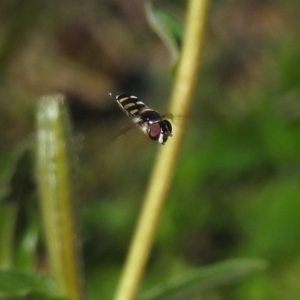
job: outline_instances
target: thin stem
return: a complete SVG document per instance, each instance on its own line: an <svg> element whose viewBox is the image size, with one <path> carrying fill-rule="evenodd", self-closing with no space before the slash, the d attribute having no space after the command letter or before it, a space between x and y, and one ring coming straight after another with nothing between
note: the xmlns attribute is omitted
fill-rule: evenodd
<svg viewBox="0 0 300 300"><path fill-rule="evenodd" d="M184 133L185 126L185 122L179 127L174 124L173 137L169 139L168 144L160 149L145 198L144 204L126 263L115 298L115 300L131 300L135 298L141 281L145 266L147 262L165 200L170 187ZM189 113L193 94L195 89L200 61L200 57L204 36L204 27L208 4L208 0L190 0L188 5L186 29L185 33L181 59L179 63L171 99L170 111L175 114L188 115Z"/></svg>

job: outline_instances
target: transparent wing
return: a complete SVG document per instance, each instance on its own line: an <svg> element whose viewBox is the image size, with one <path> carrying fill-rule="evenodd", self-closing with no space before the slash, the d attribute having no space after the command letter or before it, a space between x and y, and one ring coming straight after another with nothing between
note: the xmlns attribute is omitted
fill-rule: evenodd
<svg viewBox="0 0 300 300"><path fill-rule="evenodd" d="M166 113L168 114L163 114L162 116L167 119L171 121L173 123L179 126L187 119L187 116L181 115L175 115L171 113Z"/></svg>
<svg viewBox="0 0 300 300"><path fill-rule="evenodd" d="M123 125L122 125L118 133L116 134L112 137L110 142L115 142L113 141L117 140L122 137L127 133L134 128L137 128L136 124L132 123L128 123Z"/></svg>

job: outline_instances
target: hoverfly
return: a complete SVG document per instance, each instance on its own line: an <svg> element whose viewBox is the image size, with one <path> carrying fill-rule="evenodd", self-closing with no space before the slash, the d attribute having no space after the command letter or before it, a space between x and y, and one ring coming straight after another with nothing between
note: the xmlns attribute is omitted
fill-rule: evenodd
<svg viewBox="0 0 300 300"><path fill-rule="evenodd" d="M160 114L155 110L149 108L141 101L135 96L131 95L127 93L116 93L115 99L120 108L121 108L137 127L143 132L152 140L157 141L163 145L167 142L168 138L172 136L172 125L164 116ZM113 99L111 92L110 95Z"/></svg>

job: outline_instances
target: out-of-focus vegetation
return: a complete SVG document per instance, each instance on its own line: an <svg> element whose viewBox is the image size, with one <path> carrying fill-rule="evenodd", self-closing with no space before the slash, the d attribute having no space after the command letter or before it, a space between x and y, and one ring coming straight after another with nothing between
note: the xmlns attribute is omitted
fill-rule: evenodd
<svg viewBox="0 0 300 300"><path fill-rule="evenodd" d="M263 259L269 262L268 270L248 280L207 292L202 299L297 299L300 294L299 282L300 274L299 235L300 217L300 24L296 1L212 1L207 26L207 36L197 92L177 170L143 284L142 291L193 268L231 258L248 257ZM169 54L159 38L152 32L146 20L143 1L78 1L67 2L37 1L23 2L17 1L3 1L0 5L0 163L1 229L0 262L2 268L15 267L27 270L49 271L39 220L32 154L29 143L34 137L34 116L38 97L46 93L61 92L66 94L77 138L76 149L79 162L78 184L80 192L82 218L81 222L83 257L89 299L111 299L117 284L133 231L158 145L135 129L115 140L126 119L108 95L109 92L126 91L138 96L150 106L161 111L166 110L172 83ZM169 10L184 22L185 3L181 1L161 1L160 5Z"/></svg>

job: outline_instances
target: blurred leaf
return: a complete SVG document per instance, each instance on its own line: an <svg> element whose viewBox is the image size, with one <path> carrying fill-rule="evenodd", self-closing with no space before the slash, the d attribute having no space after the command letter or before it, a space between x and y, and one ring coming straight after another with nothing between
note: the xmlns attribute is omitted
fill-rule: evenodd
<svg viewBox="0 0 300 300"><path fill-rule="evenodd" d="M36 263L36 258L39 239L40 231L40 225L38 221L37 214L37 210L33 209L34 210L28 211L27 223L22 232L22 236L18 239L18 243L16 251L15 266L21 269L25 269L29 270L34 268Z"/></svg>
<svg viewBox="0 0 300 300"><path fill-rule="evenodd" d="M30 142L27 141L21 145L17 150L7 155L1 155L2 161L1 160L0 181L1 188L0 191L0 267L11 267L14 260L15 251L13 250L14 246L16 226L17 222L20 218L19 212L29 211L27 209L23 210L22 208L28 207L28 200L30 200L34 191L33 187L32 176L31 178L32 165L31 146ZM32 211L32 206L29 210Z"/></svg>
<svg viewBox="0 0 300 300"><path fill-rule="evenodd" d="M37 175L39 187L41 205L48 250L51 266L60 294L64 296L68 296L73 299L81 299L82 290L82 286L79 250L79 239L77 229L76 200L77 196L74 183L75 171L75 162L72 131L71 124L65 102L65 97L61 94L42 96L39 102L37 110L37 139L36 143L37 159Z"/></svg>
<svg viewBox="0 0 300 300"><path fill-rule="evenodd" d="M168 12L160 8L155 8L150 1L145 4L146 15L149 23L152 28L161 38L170 52L172 61L172 70L176 66L179 58L181 45L182 45L183 31L183 27L179 20L172 15Z"/></svg>
<svg viewBox="0 0 300 300"><path fill-rule="evenodd" d="M6 153L5 155L1 154L0 159L0 163L1 167L0 172L0 201L3 199L11 199L16 200L16 193L24 195L23 187L25 189L27 185L26 182L30 173L30 166L32 165L31 154L31 141L27 141L22 144L14 151L10 153Z"/></svg>
<svg viewBox="0 0 300 300"><path fill-rule="evenodd" d="M212 266L204 267L190 272L180 277L172 279L145 293L138 297L138 300L157 300L161 299L166 300L175 300L186 299L190 297L196 296L205 291L227 284L233 283L257 272L264 270L266 267L266 262L256 259L237 259L233 260L230 260L216 264Z"/></svg>
<svg viewBox="0 0 300 300"><path fill-rule="evenodd" d="M17 270L0 270L0 293L2 296L17 297L23 296L34 295L47 296L47 299L60 299L55 296L56 290L54 282L50 276L44 274L40 274L29 272Z"/></svg>

